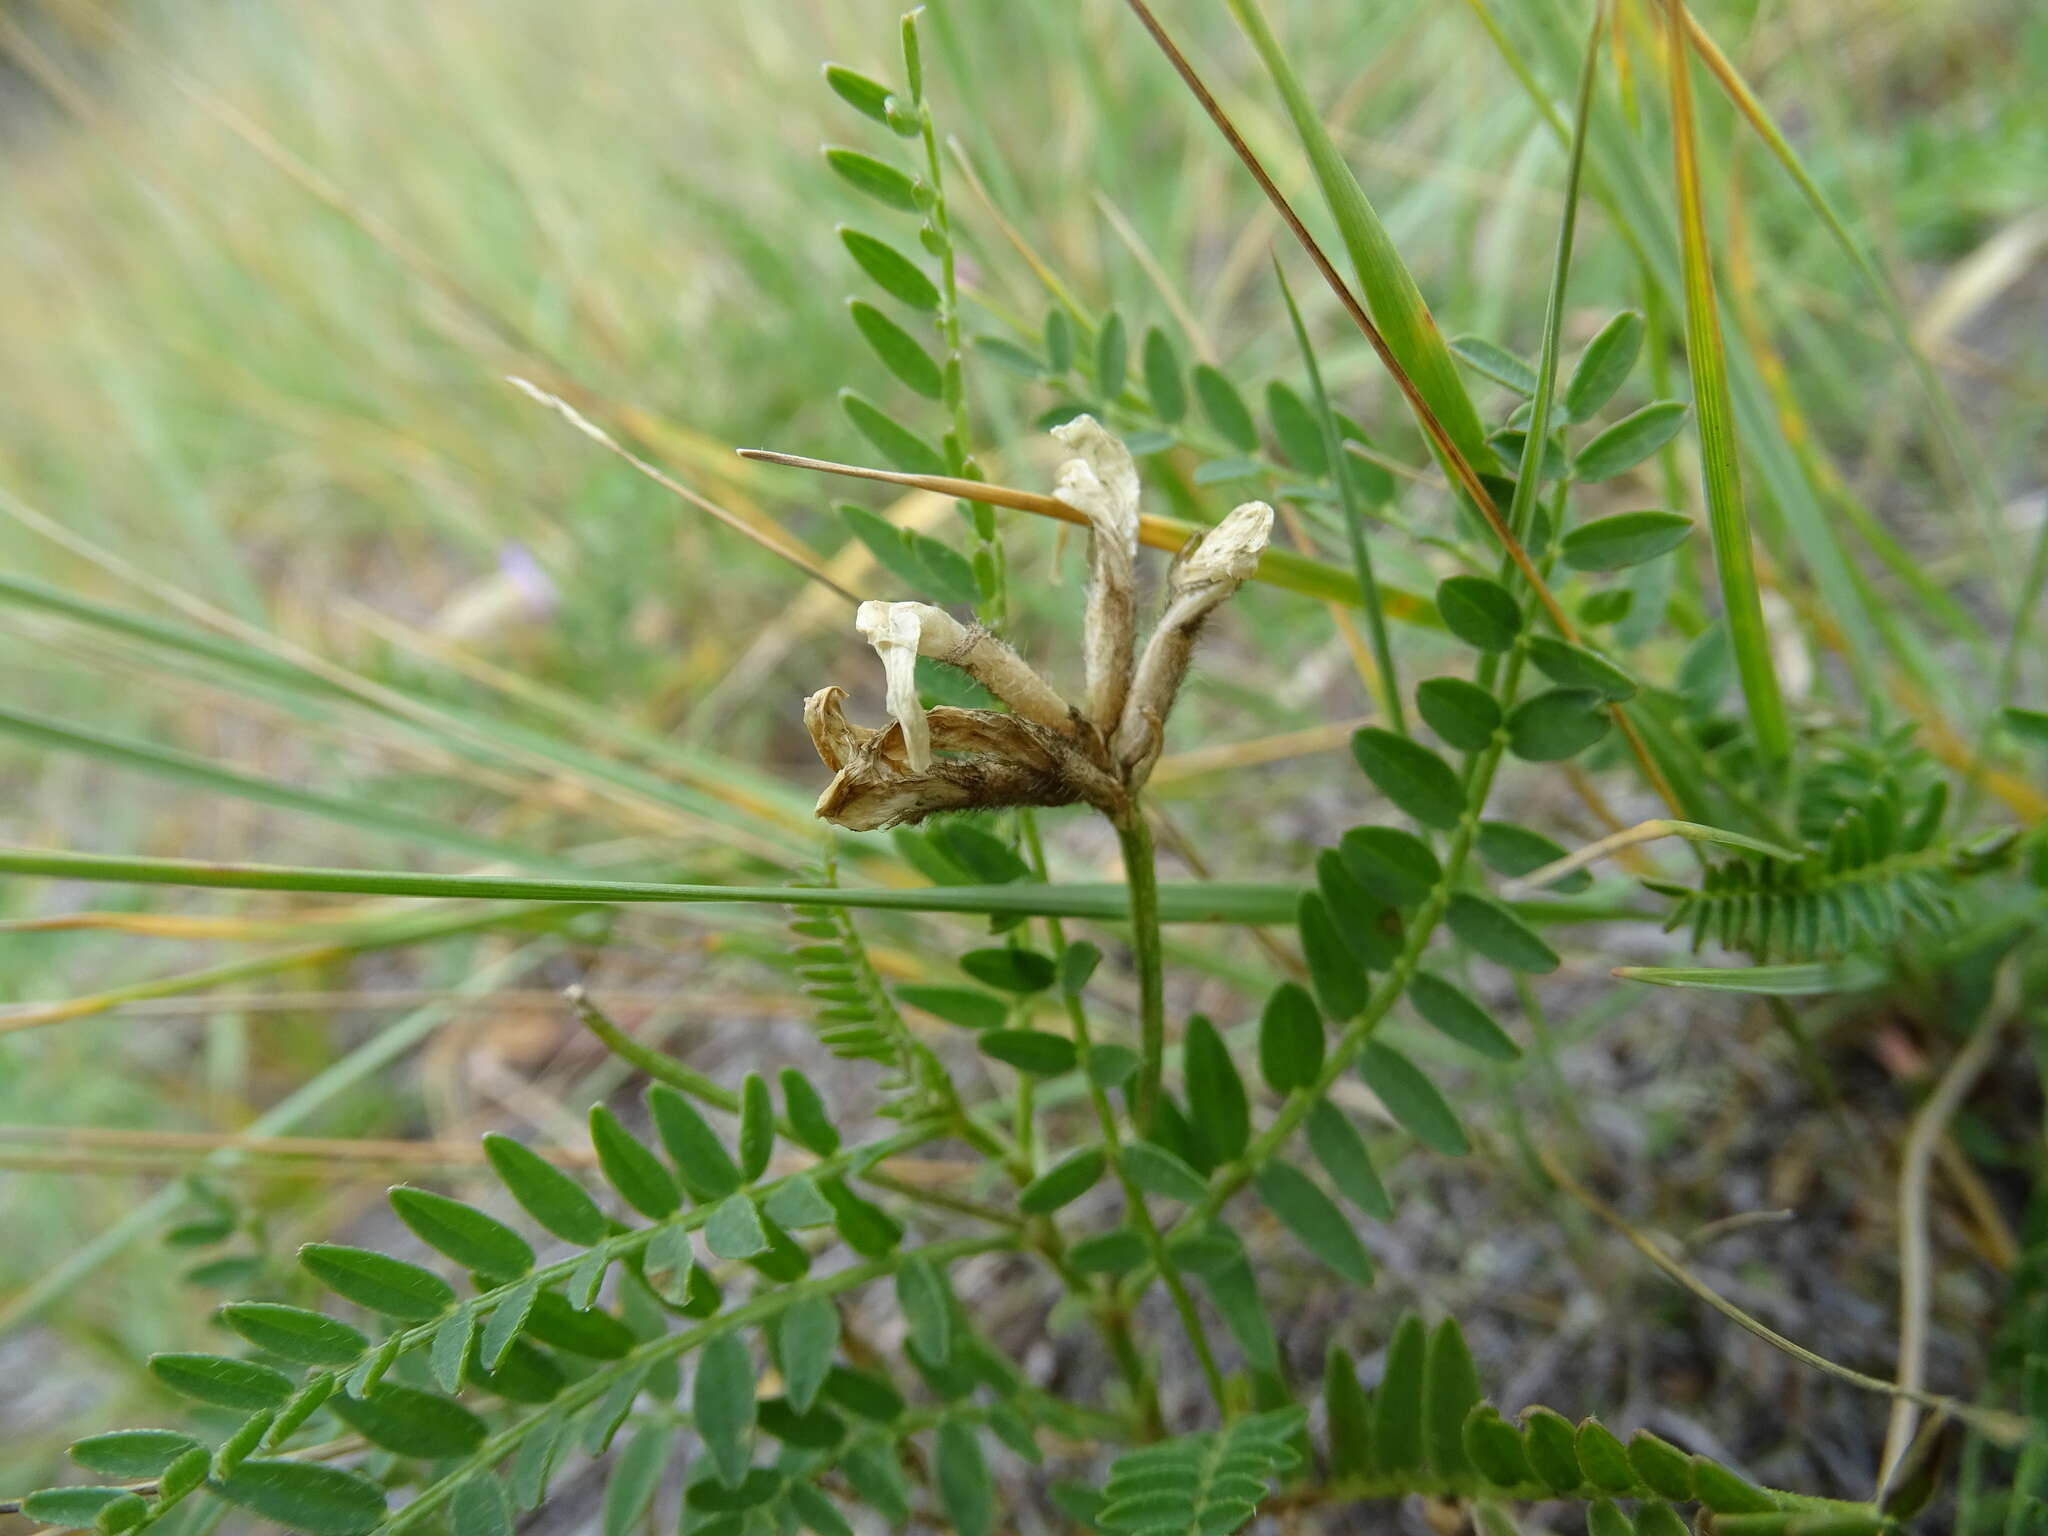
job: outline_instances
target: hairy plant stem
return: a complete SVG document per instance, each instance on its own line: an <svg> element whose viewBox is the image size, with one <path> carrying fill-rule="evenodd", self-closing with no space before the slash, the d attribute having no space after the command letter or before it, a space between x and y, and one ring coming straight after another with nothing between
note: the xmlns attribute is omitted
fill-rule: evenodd
<svg viewBox="0 0 2048 1536"><path fill-rule="evenodd" d="M1140 1057L1134 1115L1139 1135L1149 1137L1155 1126L1162 1073L1165 1037L1162 950L1159 923L1156 860L1152 836L1141 807L1133 803L1127 814L1114 822L1122 854L1129 898L1133 948L1140 994Z"/></svg>
<svg viewBox="0 0 2048 1536"><path fill-rule="evenodd" d="M1092 1034L1078 989L1061 988L1076 1047L1081 1076L1097 1117L1107 1155L1125 1193L1127 1203L1143 1217L1143 1230L1162 1275L1174 1275L1167 1285L1173 1293L1180 1280L1164 1250L1163 1239L1143 1206L1142 1195L1123 1171L1121 1138L1114 1107L1092 1068ZM1156 1439L1166 1433L1155 1373L1146 1366L1132 1329L1130 1309L1118 1295L1114 1280L1106 1281L1093 1301L1093 1313L1138 1409L1145 1438ZM1221 1408L1220 1379L1199 1315L1180 1287L1175 1303ZM1044 850L1035 822L1027 816L1022 829L1033 867L1042 879L1048 874ZM1057 959L1063 962L1068 945L1061 921L1050 917L1045 922Z"/></svg>

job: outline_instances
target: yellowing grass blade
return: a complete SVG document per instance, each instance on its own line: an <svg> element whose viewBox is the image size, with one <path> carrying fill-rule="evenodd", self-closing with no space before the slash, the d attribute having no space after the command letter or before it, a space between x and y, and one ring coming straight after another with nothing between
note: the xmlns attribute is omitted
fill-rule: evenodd
<svg viewBox="0 0 2048 1536"><path fill-rule="evenodd" d="M1691 95L1684 0L1666 0L1669 50L1668 67L1673 125L1674 172L1678 193L1688 355L1692 375L1714 555L1733 651L1753 730L1765 761L1783 764L1791 752L1790 726L1765 625L1742 484L1733 410L1716 299L1699 172L1697 132Z"/></svg>

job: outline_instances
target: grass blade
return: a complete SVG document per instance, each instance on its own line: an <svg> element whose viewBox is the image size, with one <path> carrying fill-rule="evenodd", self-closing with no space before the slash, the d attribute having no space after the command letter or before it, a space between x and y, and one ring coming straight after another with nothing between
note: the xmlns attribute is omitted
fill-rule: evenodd
<svg viewBox="0 0 2048 1536"><path fill-rule="evenodd" d="M1228 0L1230 9L1257 51L1280 93L1354 267L1369 310L1392 351L1465 459L1479 469L1491 471L1498 466L1474 407L1458 375L1449 350L1422 295L1366 195L1337 148L1254 0Z"/></svg>
<svg viewBox="0 0 2048 1536"><path fill-rule="evenodd" d="M1714 555L1738 674L1761 753L1768 763L1783 764L1791 754L1791 732L1764 619L1742 487L1733 409L1715 292L1699 169L1697 128L1692 103L1684 0L1666 0L1669 86L1673 124L1674 174L1678 192L1688 354L1692 374Z"/></svg>
<svg viewBox="0 0 2048 1536"><path fill-rule="evenodd" d="M234 889L526 901L655 904L726 902L819 905L878 910L1087 918L1121 920L1129 908L1124 884L970 885L901 889L851 889L799 886L748 887L477 875L440 875L79 854L0 848L0 873L131 883ZM1292 923L1300 889L1286 884L1193 882L1164 886L1160 892L1160 915L1163 921L1274 924Z"/></svg>

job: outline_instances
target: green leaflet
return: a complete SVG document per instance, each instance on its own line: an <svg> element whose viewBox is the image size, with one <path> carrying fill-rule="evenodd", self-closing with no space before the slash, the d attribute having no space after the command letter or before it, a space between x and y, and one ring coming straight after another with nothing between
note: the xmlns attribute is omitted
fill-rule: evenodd
<svg viewBox="0 0 2048 1536"><path fill-rule="evenodd" d="M301 1265L335 1293L368 1309L404 1322L430 1321L455 1303L455 1293L445 1280L422 1268L372 1251L339 1244L307 1244L298 1252Z"/></svg>
<svg viewBox="0 0 2048 1536"><path fill-rule="evenodd" d="M1405 1056L1381 1041L1371 1040L1359 1057L1358 1071L1396 1121L1430 1149L1448 1156L1462 1156L1470 1150L1468 1140L1449 1106L1431 1081Z"/></svg>
<svg viewBox="0 0 2048 1536"><path fill-rule="evenodd" d="M600 1208L574 1179L520 1143L491 1132L483 1137L484 1150L496 1174L530 1217L545 1230L564 1241L587 1247L602 1241L609 1228Z"/></svg>
<svg viewBox="0 0 2048 1536"><path fill-rule="evenodd" d="M509 1227L471 1206L439 1194L402 1185L389 1191L388 1198L395 1212L423 1242L464 1267L501 1280L514 1279L530 1270L536 1258L530 1245Z"/></svg>
<svg viewBox="0 0 2048 1536"><path fill-rule="evenodd" d="M1343 1278L1359 1286L1370 1285L1374 1270L1369 1256L1348 1219L1334 1201L1310 1180L1300 1169L1280 1158L1268 1159L1255 1176L1256 1190L1267 1206L1310 1252Z"/></svg>

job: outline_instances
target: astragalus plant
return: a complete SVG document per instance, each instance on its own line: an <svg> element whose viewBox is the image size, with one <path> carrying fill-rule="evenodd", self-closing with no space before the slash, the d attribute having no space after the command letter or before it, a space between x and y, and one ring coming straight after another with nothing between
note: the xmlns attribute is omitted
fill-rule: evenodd
<svg viewBox="0 0 2048 1536"><path fill-rule="evenodd" d="M1089 1530L1115 1536L1321 1529L1858 1534L1936 1521L1977 1533L2048 1529L2048 1300L2040 1148L1950 1128L1994 1066L2031 1085L2048 1001L2048 683L2032 621L2048 574L2048 532L2012 515L1876 258L1682 0L1468 5L1470 44L1505 60L1557 162L1540 307L1501 338L1445 332L1256 0L1227 2L1294 135L1229 109L1144 3L1071 8L1150 39L1229 165L1266 197L1274 235L1262 382L1216 363L1159 266L1158 323L1099 308L1003 216L940 115L936 59L959 57L959 16L908 14L890 79L831 64L824 77L866 140L824 158L875 214L835 234L861 286L849 319L881 370L838 400L876 462L843 464L781 442L750 460L918 495L834 512L846 551L828 564L759 506L705 498L657 464L676 440L551 367L522 370L527 395L780 559L849 623L863 672L803 678L769 632L759 688L816 749L814 824L689 749L505 668L471 669L512 706L499 719L401 668L372 679L198 602L167 618L16 580L8 601L234 686L402 729L480 779L543 768L574 788L581 840L567 852L21 715L17 736L462 856L478 873L426 873L7 849L15 876L334 897L441 898L446 907L351 909L329 959L498 928L591 965L618 936L606 914L676 903L791 914L786 936L736 921L720 941L800 994L816 1029L799 1053L729 1083L621 1020L596 983L561 1004L617 1061L581 1152L486 1134L490 1194L455 1200L425 1165L370 1219L273 1263L257 1215L195 1176L168 1238L248 1297L218 1306L213 1347L150 1356L162 1428L110 1429L69 1446L79 1476L18 1503L47 1525L198 1532L262 1521L320 1535L568 1529L565 1469L599 1461L606 1536L670 1521L689 1533ZM1897 1351L1889 1362L1831 1360L1700 1276L1691 1246L1639 1228L1560 1074L1544 997L1564 954L1611 969L1616 1009L1676 988L1754 1000L1842 1140L1896 1185ZM1653 1433L1640 1401L1503 1401L1512 1362L1478 1365L1432 1276L1375 1261L1399 1212L1382 1164L1408 1153L1500 1169L1579 1243L1604 1225L1684 1308L1720 1316L1884 1422L1869 1465L1796 1489L1751 1474L1676 1408ZM1296 867L1242 882L1154 799L1174 741L1195 760L1254 690L1184 700L1202 636L1257 600L1259 662L1326 610L1370 700ZM1960 600L1843 482L1808 424L1727 171L1737 160L1801 211L1851 306L1897 349L1945 538L1977 544ZM1927 1328L1946 1260L1927 1233L1937 1163L2006 1276L1981 1362L1958 1396L1929 1386ZM1831 1074L1815 1035L1877 1016L1931 1086L1894 1137ZM261 961L15 1014L9 1030L280 971ZM1623 275L1606 313L1567 341L1582 218ZM1357 1350L1317 1323L1390 1288L1415 1304ZM1081 529L1085 585L1021 592L1041 571L1054 522ZM1278 815L1250 752L1226 768L1225 819ZM711 834L687 884L648 842L664 816ZM432 1014L321 1071L360 1076L441 1023ZM449 281L382 224L360 230L423 280ZM1026 304L983 273L1003 248L1040 291ZM93 1276L87 1261L15 1305L22 1316ZM1503 1087L1528 1072L1557 1090L1506 1113ZM1034 1322L992 1314L989 1274ZM1161 882L1157 844L1201 877ZM1792 1412L1753 1441L1798 1441ZM1055 879L1085 859L1113 880Z"/></svg>

